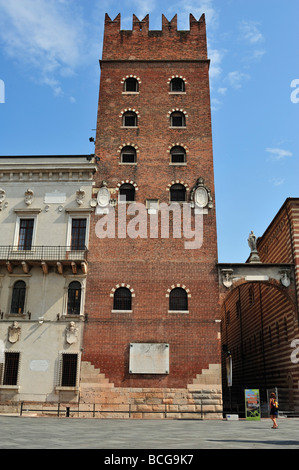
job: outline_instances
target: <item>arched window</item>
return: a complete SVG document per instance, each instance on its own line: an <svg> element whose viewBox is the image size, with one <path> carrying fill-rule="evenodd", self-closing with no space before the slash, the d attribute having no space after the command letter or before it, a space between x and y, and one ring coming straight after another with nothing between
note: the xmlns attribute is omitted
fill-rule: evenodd
<svg viewBox="0 0 299 470"><path fill-rule="evenodd" d="M139 86L138 81L137 79L133 77L130 77L126 79L124 85L124 91L127 92L138 92L139 90Z"/></svg>
<svg viewBox="0 0 299 470"><path fill-rule="evenodd" d="M186 161L186 152L184 148L180 146L173 146L170 152L171 158L171 163L185 163Z"/></svg>
<svg viewBox="0 0 299 470"><path fill-rule="evenodd" d="M132 309L132 296L131 292L128 288L124 287L120 287L114 292L114 296L113 309L116 310L122 310L127 311Z"/></svg>
<svg viewBox="0 0 299 470"><path fill-rule="evenodd" d="M188 309L188 297L187 293L183 288L177 287L172 290L169 295L169 310L176 311L187 311Z"/></svg>
<svg viewBox="0 0 299 470"><path fill-rule="evenodd" d="M126 127L137 127L137 115L135 112L131 111L126 111L123 115L123 126Z"/></svg>
<svg viewBox="0 0 299 470"><path fill-rule="evenodd" d="M173 202L185 202L186 200L186 189L184 185L180 184L173 184L170 189L170 200Z"/></svg>
<svg viewBox="0 0 299 470"><path fill-rule="evenodd" d="M23 281L16 281L13 287L11 305L11 313L14 314L23 314L24 312L25 301L26 289L26 283Z"/></svg>
<svg viewBox="0 0 299 470"><path fill-rule="evenodd" d="M136 163L137 158L136 157L136 150L134 147L130 146L125 146L121 151L121 162L124 163Z"/></svg>
<svg viewBox="0 0 299 470"><path fill-rule="evenodd" d="M171 92L184 92L185 90L185 84L183 79L179 77L176 77L172 79L170 83L170 88Z"/></svg>
<svg viewBox="0 0 299 470"><path fill-rule="evenodd" d="M135 201L135 188L132 184L128 183L127 183L120 185L119 193L120 201L125 202L131 202Z"/></svg>
<svg viewBox="0 0 299 470"><path fill-rule="evenodd" d="M185 127L186 125L186 121L184 113L180 111L175 111L171 113L170 117L170 121L171 127Z"/></svg>
<svg viewBox="0 0 299 470"><path fill-rule="evenodd" d="M81 292L82 288L80 282L76 281L74 281L69 284L68 289L67 315L80 315L81 303Z"/></svg>

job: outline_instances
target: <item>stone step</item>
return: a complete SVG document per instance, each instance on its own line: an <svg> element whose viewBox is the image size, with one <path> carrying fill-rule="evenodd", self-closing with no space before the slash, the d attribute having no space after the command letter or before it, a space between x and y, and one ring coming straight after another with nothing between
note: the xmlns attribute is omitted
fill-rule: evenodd
<svg viewBox="0 0 299 470"><path fill-rule="evenodd" d="M80 387L81 391L85 390L90 391L98 391L102 389L103 388L114 388L114 384L107 381L108 382L104 382L94 383L96 382L88 383L80 382Z"/></svg>
<svg viewBox="0 0 299 470"><path fill-rule="evenodd" d="M96 382L94 383L103 382L109 382L109 381L105 376L104 374L97 374L91 375L93 374L87 374L89 375L83 374L85 375L81 375L81 383L84 382L89 383Z"/></svg>

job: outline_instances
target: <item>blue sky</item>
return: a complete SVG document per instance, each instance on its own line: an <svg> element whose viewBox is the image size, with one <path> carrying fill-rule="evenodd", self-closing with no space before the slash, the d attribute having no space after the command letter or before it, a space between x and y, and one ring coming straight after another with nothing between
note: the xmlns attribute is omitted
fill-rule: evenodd
<svg viewBox="0 0 299 470"><path fill-rule="evenodd" d="M209 56L211 60L211 89L219 262L245 262L249 253L247 239L251 229L260 237L287 197L299 197L299 150L298 146L299 100L298 26L299 0L188 0L184 2L148 0L109 0L0 0L0 84L5 85L5 102L1 104L1 86L0 91L0 155L89 154L95 150L89 139L95 132L100 71L98 62L101 56L104 19L106 11L112 19L121 12L122 29L131 29L133 12L141 21L148 12L150 16L150 29L161 29L162 12L170 20L178 13L178 29L189 29L189 13L193 14L198 20L202 13L206 14Z"/></svg>

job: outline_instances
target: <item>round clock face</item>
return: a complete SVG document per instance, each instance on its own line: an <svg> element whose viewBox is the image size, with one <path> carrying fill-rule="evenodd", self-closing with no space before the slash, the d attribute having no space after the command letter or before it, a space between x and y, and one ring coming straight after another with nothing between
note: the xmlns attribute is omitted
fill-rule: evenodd
<svg viewBox="0 0 299 470"><path fill-rule="evenodd" d="M106 188L100 188L98 192L97 199L98 205L102 207L104 207L108 205L110 200L110 193L108 189Z"/></svg>
<svg viewBox="0 0 299 470"><path fill-rule="evenodd" d="M199 207L204 208L208 203L208 194L205 188L201 187L196 189L194 198L195 204Z"/></svg>

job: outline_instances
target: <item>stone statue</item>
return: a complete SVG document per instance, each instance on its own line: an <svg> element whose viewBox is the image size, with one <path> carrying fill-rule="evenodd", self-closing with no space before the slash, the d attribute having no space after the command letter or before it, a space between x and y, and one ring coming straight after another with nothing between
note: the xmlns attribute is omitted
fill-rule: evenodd
<svg viewBox="0 0 299 470"><path fill-rule="evenodd" d="M248 240L248 244L250 248L251 252L249 260L250 263L259 263L261 262L258 254L257 247L257 241L256 237L253 232L254 231L251 231Z"/></svg>
<svg viewBox="0 0 299 470"><path fill-rule="evenodd" d="M256 240L256 236L255 236L253 231L251 231L251 232L248 239L248 244L251 250L251 252L257 251Z"/></svg>

